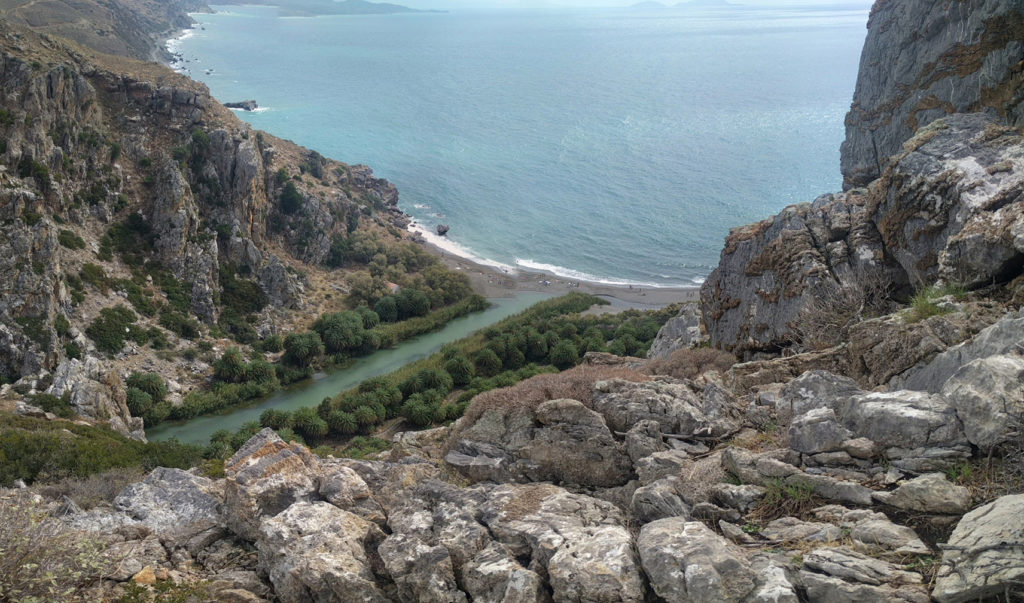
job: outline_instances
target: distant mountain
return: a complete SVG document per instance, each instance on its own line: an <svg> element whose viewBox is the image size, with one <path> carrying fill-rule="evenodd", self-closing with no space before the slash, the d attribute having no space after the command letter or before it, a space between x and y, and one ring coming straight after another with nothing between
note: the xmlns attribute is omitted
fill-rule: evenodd
<svg viewBox="0 0 1024 603"><path fill-rule="evenodd" d="M432 12L444 12L446 11L423 10L416 9L401 5L388 3L372 2L365 0L229 0L225 1L221 0L218 4L257 4L278 6L281 16L351 15L388 14Z"/></svg>
<svg viewBox="0 0 1024 603"><path fill-rule="evenodd" d="M674 8L694 9L697 8L703 9L714 8L729 8L738 6L737 4L723 0L690 0L686 2L680 2L674 5Z"/></svg>
<svg viewBox="0 0 1024 603"><path fill-rule="evenodd" d="M632 5L629 7L633 9L650 10L657 10L666 9L667 6L659 2L652 0L647 0Z"/></svg>

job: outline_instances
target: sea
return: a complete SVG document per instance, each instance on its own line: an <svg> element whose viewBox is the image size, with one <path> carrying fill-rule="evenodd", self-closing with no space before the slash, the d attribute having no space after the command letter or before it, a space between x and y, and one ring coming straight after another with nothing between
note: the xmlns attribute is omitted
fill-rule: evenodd
<svg viewBox="0 0 1024 603"><path fill-rule="evenodd" d="M413 228L449 252L507 270L541 270L564 279L656 287L700 284L715 266L729 228L767 218L784 207L840 190L839 149L853 92L869 8L865 3L799 7L733 6L717 10L613 8L460 9L434 13L285 17L273 6L214 6L215 13L193 15L198 25L168 43L179 58L174 67L207 84L221 102L255 99L261 108L237 114L252 125L345 162L366 164L399 187L401 208L414 218ZM439 223L451 227L445 238L434 234Z"/></svg>

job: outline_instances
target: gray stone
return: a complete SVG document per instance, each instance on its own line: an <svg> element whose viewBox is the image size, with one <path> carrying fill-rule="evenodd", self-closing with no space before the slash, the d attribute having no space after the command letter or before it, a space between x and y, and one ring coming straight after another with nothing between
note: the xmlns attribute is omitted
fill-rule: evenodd
<svg viewBox="0 0 1024 603"><path fill-rule="evenodd" d="M225 518L227 526L238 535L248 540L254 540L259 536L260 524L264 517L273 516L288 508L292 503L313 501L318 497L319 481L321 470L318 460L302 445L284 443L273 430L266 428L255 435L225 462Z"/></svg>
<svg viewBox="0 0 1024 603"><path fill-rule="evenodd" d="M431 546L416 537L402 534L392 534L379 546L378 551L389 574L396 584L400 601L412 603L444 602L459 603L467 600L456 584L452 560L447 549L443 546Z"/></svg>
<svg viewBox="0 0 1024 603"><path fill-rule="evenodd" d="M1011 600L1024 594L1020 586L1024 573L1024 514L1024 495L1012 495L1002 497L963 516L950 537L932 595L939 603L958 603L983 599L1009 592Z"/></svg>
<svg viewBox="0 0 1024 603"><path fill-rule="evenodd" d="M743 552L699 522L688 522L682 518L668 518L646 524L642 528L636 542L644 570L650 579L652 588L658 596L669 601L717 601L728 602L743 601L755 588L755 577Z"/></svg>
<svg viewBox="0 0 1024 603"><path fill-rule="evenodd" d="M828 543L837 542L842 538L843 533L839 527L829 523L815 522L805 522L793 517L784 517L768 523L761 532L762 536L770 540L778 542L791 543L803 541Z"/></svg>
<svg viewBox="0 0 1024 603"><path fill-rule="evenodd" d="M973 2L941 11L924 2L899 2L876 4L871 14L852 105L846 120L846 138L841 148L841 165L845 188L864 186L881 175L890 156L901 152L902 143L930 122L949 113L987 109L1012 122L1020 123L1024 118L1018 64L1024 57L1024 45L1019 43L1024 33L1019 5L1010 0L992 2Z"/></svg>
<svg viewBox="0 0 1024 603"><path fill-rule="evenodd" d="M375 549L385 536L376 525L325 502L297 502L276 516L265 520L260 526L257 544L260 568L268 575L278 598L284 602L323 601L350 601L383 602L388 600L376 585L368 550Z"/></svg>
<svg viewBox="0 0 1024 603"><path fill-rule="evenodd" d="M942 389L942 394L956 410L967 438L972 444L986 450L1020 436L1024 431L1024 358L1018 355L999 355L976 360L964 365L948 379Z"/></svg>
<svg viewBox="0 0 1024 603"><path fill-rule="evenodd" d="M484 603L531 603L544 600L544 583L536 573L522 567L501 544L493 543L485 549L479 552L462 570L466 593L471 596L473 601Z"/></svg>
<svg viewBox="0 0 1024 603"><path fill-rule="evenodd" d="M696 346L706 341L707 336L703 329L702 317L698 305L694 303L684 304L677 316L670 319L662 326L647 353L648 359L667 358L676 350Z"/></svg>
<svg viewBox="0 0 1024 603"><path fill-rule="evenodd" d="M878 492L874 495L876 500L897 508L928 513L942 513L959 515L970 509L972 499L970 489L950 483L942 473L929 473L907 481L891 492Z"/></svg>
<svg viewBox="0 0 1024 603"><path fill-rule="evenodd" d="M184 542L199 533L224 524L219 510L223 495L211 480L181 470L158 467L148 474L144 481L128 485L114 500L114 507L167 540Z"/></svg>
<svg viewBox="0 0 1024 603"><path fill-rule="evenodd" d="M381 525L387 520L382 508L378 502L372 498L372 493L363 479L352 469L342 466L325 468L319 486L319 495L332 504L340 508L354 513L365 519Z"/></svg>
<svg viewBox="0 0 1024 603"><path fill-rule="evenodd" d="M921 584L922 575L912 572L907 572L892 564L842 547L837 548L818 548L802 556L804 565L808 568L848 581L877 586L884 584Z"/></svg>
<svg viewBox="0 0 1024 603"><path fill-rule="evenodd" d="M710 491L711 500L720 505L736 509L741 512L746 513L756 507L768 491L764 488L753 484L737 485L722 483L713 485Z"/></svg>
<svg viewBox="0 0 1024 603"><path fill-rule="evenodd" d="M648 420L638 421L625 435L625 445L627 453L633 463L656 452L668 450L660 431L660 426L656 421Z"/></svg>
<svg viewBox="0 0 1024 603"><path fill-rule="evenodd" d="M837 423L835 411L831 408L816 408L795 417L790 426L789 434L790 446L793 450L806 454L815 454L840 450L852 434Z"/></svg>
<svg viewBox="0 0 1024 603"><path fill-rule="evenodd" d="M630 504L630 511L639 522L644 523L668 517L689 517L690 507L683 499L678 490L683 485L679 479L674 477L660 479L649 484L636 489L632 496Z"/></svg>

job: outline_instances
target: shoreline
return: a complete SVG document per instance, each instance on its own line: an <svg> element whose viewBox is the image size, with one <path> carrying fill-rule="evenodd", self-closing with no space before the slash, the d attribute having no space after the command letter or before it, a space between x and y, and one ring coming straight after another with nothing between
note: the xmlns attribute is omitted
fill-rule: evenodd
<svg viewBox="0 0 1024 603"><path fill-rule="evenodd" d="M402 212L411 221L407 232L429 252L438 257L451 269L462 272L468 276L474 291L488 299L515 297L518 292L539 292L561 295L575 291L596 295L609 301L610 305L591 308L590 313L617 312L628 308L645 309L658 309L673 303L699 300L700 285L684 285L668 287L657 287L646 284L613 284L567 278L548 271L505 266L459 255L423 237L415 235L422 227L416 224L412 215ZM161 36L162 48L171 59L158 62L179 73L192 78L177 49L172 47L173 42L190 36L198 24L194 19L191 26L170 31Z"/></svg>
<svg viewBox="0 0 1024 603"><path fill-rule="evenodd" d="M587 293L607 299L611 305L596 307L596 313L616 312L627 309L658 309L673 303L699 300L699 286L661 287L616 285L569 279L540 271L519 269L499 269L452 253L428 241L420 240L422 247L441 259L446 266L467 275L475 292L489 299L511 297L520 292L542 292L560 296L572 292Z"/></svg>

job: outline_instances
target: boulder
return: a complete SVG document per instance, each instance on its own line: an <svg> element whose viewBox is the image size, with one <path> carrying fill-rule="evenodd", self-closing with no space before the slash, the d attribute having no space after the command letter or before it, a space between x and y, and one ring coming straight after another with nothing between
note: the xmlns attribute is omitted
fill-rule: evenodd
<svg viewBox="0 0 1024 603"><path fill-rule="evenodd" d="M825 407L813 409L794 418L790 426L789 434L790 448L804 454L812 454L842 450L845 441L850 440L851 432L838 424L834 409Z"/></svg>
<svg viewBox="0 0 1024 603"><path fill-rule="evenodd" d="M386 517L380 504L372 497L372 493L364 480L353 469L343 466L325 467L319 485L319 494L323 499L340 508L356 514L363 518L381 525L386 521Z"/></svg>
<svg viewBox="0 0 1024 603"><path fill-rule="evenodd" d="M743 601L755 588L755 577L743 551L716 534L701 522L689 522L684 518L666 518L646 524L641 528L636 544L644 571L650 579L651 586L657 595L669 601L713 601L732 602Z"/></svg>
<svg viewBox="0 0 1024 603"><path fill-rule="evenodd" d="M711 381L702 387L691 381L660 377L651 381L635 382L616 379L594 383L594 410L601 414L611 429L618 432L626 432L639 422L647 420L658 422L662 434L680 434L723 435L735 431L742 421L745 410L744 405L722 386Z"/></svg>
<svg viewBox="0 0 1024 603"><path fill-rule="evenodd" d="M943 473L929 473L907 481L891 492L875 492L876 500L897 508L928 513L941 513L959 515L967 512L970 508L972 497L969 489L949 482Z"/></svg>
<svg viewBox="0 0 1024 603"><path fill-rule="evenodd" d="M52 384L45 392L58 397L68 395L76 413L84 417L109 422L112 429L134 439L145 441L145 437L142 418L132 417L126 403L125 389L119 375L114 371L107 369L99 359L93 356L87 356L84 360L74 359L66 359L55 370Z"/></svg>
<svg viewBox="0 0 1024 603"><path fill-rule="evenodd" d="M683 305L678 315L670 319L662 326L647 352L647 359L655 359L668 358L675 350L698 346L707 341L707 335L703 327L702 317L699 306L695 303L688 303Z"/></svg>
<svg viewBox="0 0 1024 603"><path fill-rule="evenodd" d="M956 410L967 438L975 446L987 450L1022 435L1024 428L1024 358L1015 354L992 356L972 361L964 365L950 377L942 388L942 394Z"/></svg>
<svg viewBox="0 0 1024 603"><path fill-rule="evenodd" d="M317 499L321 469L318 460L302 445L285 443L272 429L265 428L251 438L230 458L225 462L225 517L227 526L239 536L248 540L256 540L260 533L260 524L263 519L280 513L296 502L311 501Z"/></svg>
<svg viewBox="0 0 1024 603"><path fill-rule="evenodd" d="M442 601L458 603L467 601L465 594L461 592L456 584L452 560L447 549L443 546L431 546L416 537L402 534L393 534L379 546L378 550L387 570L397 587L399 598L405 603Z"/></svg>
<svg viewBox="0 0 1024 603"><path fill-rule="evenodd" d="M144 480L127 486L114 500L114 507L158 535L163 539L183 543L199 533L224 524L219 510L223 499L223 492L210 480L179 469L158 467L148 474Z"/></svg>
<svg viewBox="0 0 1024 603"><path fill-rule="evenodd" d="M256 544L259 554L259 569L267 574L281 602L337 601L384 602L389 600L378 587L372 570L373 556L384 535L376 525L325 502L296 502L277 515L262 522Z"/></svg>
<svg viewBox="0 0 1024 603"><path fill-rule="evenodd" d="M957 603L981 600L1006 594L1010 600L1024 595L1021 583L1024 578L1024 523L1020 522L1024 514L1024 495L1003 496L964 515L949 538L932 594L939 603Z"/></svg>
<svg viewBox="0 0 1024 603"><path fill-rule="evenodd" d="M464 584L466 593L471 596L473 601L485 603L533 603L544 600L544 583L535 572L525 569L512 557L504 546L493 542L485 549L479 552L462 570Z"/></svg>
<svg viewBox="0 0 1024 603"><path fill-rule="evenodd" d="M804 567L848 581L877 586L884 584L921 584L922 575L912 572L907 572L892 564L842 547L835 548L818 548L803 556Z"/></svg>
<svg viewBox="0 0 1024 603"><path fill-rule="evenodd" d="M949 378L965 365L977 360L1008 353L1019 349L1024 343L1024 311L1009 312L970 338L901 374L890 382L890 389L901 389L939 393Z"/></svg>
<svg viewBox="0 0 1024 603"><path fill-rule="evenodd" d="M544 402L533 411L521 408L486 411L474 424L463 430L445 458L446 462L474 481L549 481L587 486L610 487L626 484L632 476L632 465L622 446L612 435L602 416L574 400L562 399Z"/></svg>
<svg viewBox="0 0 1024 603"><path fill-rule="evenodd" d="M630 503L630 511L639 522L644 523L668 517L679 517L688 518L690 513L690 507L680 494L680 489L683 485L682 481L676 477L658 479L648 485L637 488L633 493Z"/></svg>

